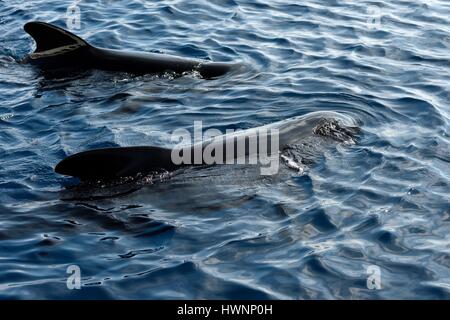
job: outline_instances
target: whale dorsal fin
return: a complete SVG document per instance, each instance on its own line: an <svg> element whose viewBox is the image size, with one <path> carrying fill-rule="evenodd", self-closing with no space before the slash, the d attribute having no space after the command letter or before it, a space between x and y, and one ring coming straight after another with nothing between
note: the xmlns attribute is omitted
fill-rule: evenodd
<svg viewBox="0 0 450 320"><path fill-rule="evenodd" d="M74 154L59 162L55 168L55 172L79 178L82 180L97 179L112 179L120 177L134 176L139 173L144 175L153 171L164 170L171 171L178 167L171 161L171 150L166 148L147 146L149 147L119 147L95 149Z"/></svg>
<svg viewBox="0 0 450 320"><path fill-rule="evenodd" d="M68 31L48 23L35 21L24 24L24 30L33 37L36 43L36 49L33 55L53 54L60 51L71 50L84 46L90 46L87 42L79 37Z"/></svg>

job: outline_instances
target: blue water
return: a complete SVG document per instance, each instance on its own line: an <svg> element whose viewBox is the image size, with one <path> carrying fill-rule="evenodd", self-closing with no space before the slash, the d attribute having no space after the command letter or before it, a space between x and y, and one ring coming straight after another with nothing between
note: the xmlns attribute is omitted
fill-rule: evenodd
<svg viewBox="0 0 450 320"><path fill-rule="evenodd" d="M172 298L377 299L381 298L450 299L450 136L450 5L449 1L272 0L250 0L80 1L81 27L73 31L98 47L167 53L193 58L242 63L243 69L214 80L203 80L192 74L176 78L169 76L137 76L94 71L50 80L31 66L15 62L33 50L33 40L21 29L27 21L40 20L66 27L66 11L71 1L0 1L0 299L116 298L165 299ZM98 147L142 145L171 146L170 133L177 128L192 129L194 120L202 120L205 128L245 129L321 110L332 110L360 122L361 132L356 145L337 144L325 149L303 175L283 167L274 177L262 177L251 173L251 168L228 166L199 169L171 180L148 185L132 193L96 200L72 199L66 195L73 180L53 173L54 165L69 154ZM82 290L69 290L66 285L68 265L78 265L81 270ZM380 269L381 290L367 288L368 267L374 265Z"/></svg>

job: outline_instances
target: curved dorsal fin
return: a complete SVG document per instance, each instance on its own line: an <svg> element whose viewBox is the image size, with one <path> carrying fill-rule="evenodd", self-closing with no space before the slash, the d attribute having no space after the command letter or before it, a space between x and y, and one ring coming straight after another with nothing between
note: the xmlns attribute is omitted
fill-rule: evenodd
<svg viewBox="0 0 450 320"><path fill-rule="evenodd" d="M172 150L159 147L145 146L137 147L118 147L95 149L74 154L64 159L57 164L55 168L56 173L77 177L83 180L96 179L109 179L130 176L134 176L139 173L144 175L152 171L156 171L162 169L169 171L175 170L178 166L173 163L171 159L171 154Z"/></svg>
<svg viewBox="0 0 450 320"><path fill-rule="evenodd" d="M36 48L35 53L39 53L58 48L72 46L70 47L75 47L88 46L89 44L84 40L68 31L48 23L35 21L36 22L29 22L24 25L24 30L33 37L36 43Z"/></svg>

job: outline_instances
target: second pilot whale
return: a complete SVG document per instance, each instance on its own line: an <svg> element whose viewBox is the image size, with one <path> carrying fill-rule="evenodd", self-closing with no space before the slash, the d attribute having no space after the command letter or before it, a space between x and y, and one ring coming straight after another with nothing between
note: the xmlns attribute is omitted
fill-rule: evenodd
<svg viewBox="0 0 450 320"><path fill-rule="evenodd" d="M76 177L83 181L102 180L112 180L124 177L130 177L164 171L169 172L188 167L218 164L239 163L238 159L267 156L264 160L270 160L269 163L280 157L289 168L300 169L307 159L308 154L320 152L320 140L313 140L309 148L305 148L305 143L313 137L319 137L345 143L353 144L359 131L354 120L331 111L319 111L258 127L227 134L186 146L182 145L171 148L165 148L154 146L143 146L102 148L85 151L68 156L56 165L55 171L60 174ZM220 152L221 157L213 157L212 161L207 161L207 158L200 156L197 163L196 154L204 155L208 154L217 156ZM265 134L261 135L262 132L271 133L275 131L277 135ZM262 138L266 143L260 144ZM242 143L238 143L239 139Z"/></svg>

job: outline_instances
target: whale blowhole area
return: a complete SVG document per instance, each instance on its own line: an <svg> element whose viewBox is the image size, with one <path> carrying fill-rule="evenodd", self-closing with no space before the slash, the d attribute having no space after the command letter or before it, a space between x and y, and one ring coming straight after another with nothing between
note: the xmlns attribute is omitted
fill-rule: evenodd
<svg viewBox="0 0 450 320"><path fill-rule="evenodd" d="M339 142L352 144L356 144L357 137L360 131L360 127L347 126L343 125L339 120L331 118L322 118L314 128L313 133L317 135L330 138Z"/></svg>

